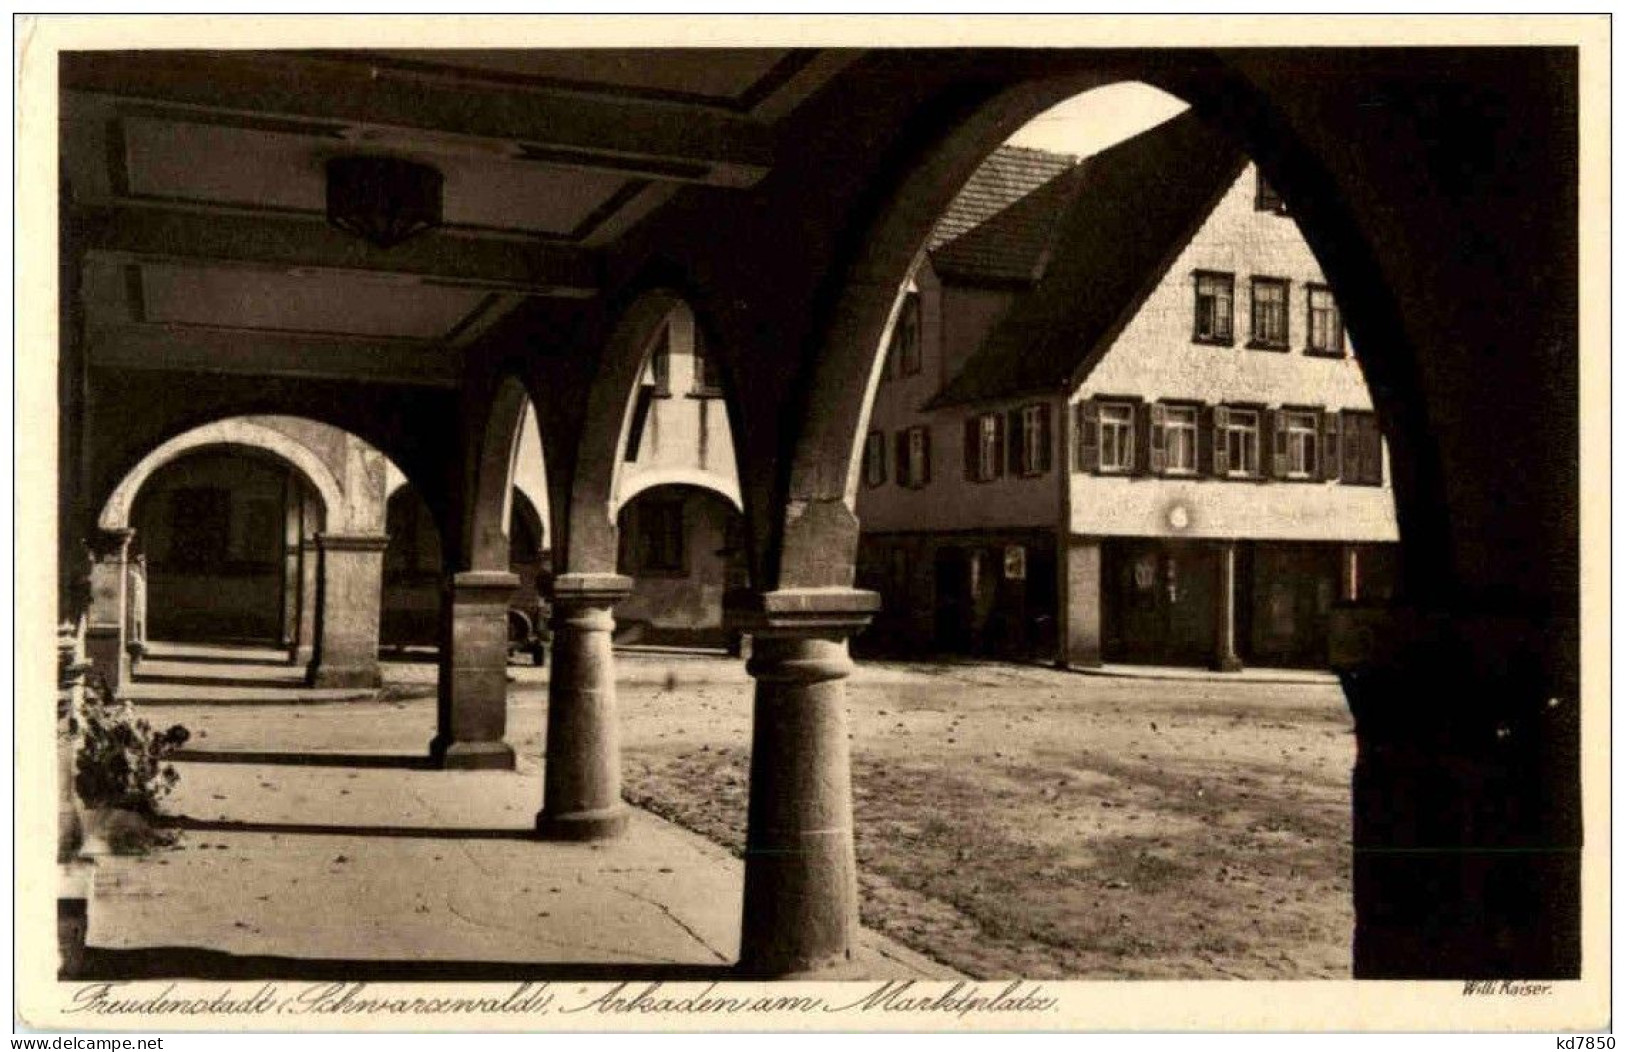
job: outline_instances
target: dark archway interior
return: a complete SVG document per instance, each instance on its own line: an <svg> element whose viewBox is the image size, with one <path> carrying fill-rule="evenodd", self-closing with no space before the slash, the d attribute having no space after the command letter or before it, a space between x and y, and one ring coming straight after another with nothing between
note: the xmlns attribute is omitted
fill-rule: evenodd
<svg viewBox="0 0 1625 1052"><path fill-rule="evenodd" d="M298 573L301 504L314 491L294 468L267 454L235 449L210 449L188 454L157 470L141 489L130 515L145 564L147 635L151 639L193 642L240 642L279 646L289 643L298 612L284 600Z"/></svg>

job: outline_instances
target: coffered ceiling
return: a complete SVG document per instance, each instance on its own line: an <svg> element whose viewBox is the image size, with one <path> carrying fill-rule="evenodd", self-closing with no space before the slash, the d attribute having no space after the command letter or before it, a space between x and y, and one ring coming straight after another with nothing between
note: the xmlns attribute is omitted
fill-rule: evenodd
<svg viewBox="0 0 1625 1052"><path fill-rule="evenodd" d="M587 298L598 294L599 253L662 206L685 183L749 188L772 168L775 122L852 60L852 53L775 50L584 50L208 52L68 52L61 57L61 170L69 215L84 248L84 298L93 366L382 377L417 383L453 383L461 348L529 297ZM442 225L386 251L331 227L325 221L325 164L331 158L358 154L393 156L433 166L444 178Z"/></svg>

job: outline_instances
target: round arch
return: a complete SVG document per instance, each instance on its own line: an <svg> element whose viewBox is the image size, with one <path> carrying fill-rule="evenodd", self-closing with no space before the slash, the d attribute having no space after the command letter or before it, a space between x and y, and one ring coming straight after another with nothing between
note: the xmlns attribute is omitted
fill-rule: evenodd
<svg viewBox="0 0 1625 1052"><path fill-rule="evenodd" d="M626 486L624 490L617 493L610 509L612 519L640 494L656 487L675 485L691 487L713 493L730 503L735 510L743 514L744 507L737 481L715 473L687 467L671 467L640 471Z"/></svg>
<svg viewBox="0 0 1625 1052"><path fill-rule="evenodd" d="M186 455L212 447L241 447L271 454L300 473L320 497L328 528L343 527L346 504L343 488L328 467L307 447L275 429L248 420L228 419L197 427L168 439L145 455L119 482L102 506L97 521L98 527L108 530L128 528L131 510L142 487L156 471Z"/></svg>
<svg viewBox="0 0 1625 1052"><path fill-rule="evenodd" d="M1144 69L1095 69L1037 77L991 91L971 109L948 107L953 123L940 129L883 196L884 203L864 221L817 338L806 397L783 478L785 514L777 524L778 544L769 550L769 579L778 588L851 587L859 529L855 513L863 441L905 282L917 264L934 223L984 160L1019 128L1054 105L1094 88L1130 81L1145 83L1179 97L1254 160L1285 200L1330 281L1336 288L1357 290L1345 305L1345 322L1360 347L1368 383L1390 447L1396 508L1406 549L1434 551L1442 543L1436 508L1416 498L1439 473L1418 435L1425 434L1414 359L1372 253L1315 157L1295 139L1264 97L1218 66L1175 72L1147 63Z"/></svg>

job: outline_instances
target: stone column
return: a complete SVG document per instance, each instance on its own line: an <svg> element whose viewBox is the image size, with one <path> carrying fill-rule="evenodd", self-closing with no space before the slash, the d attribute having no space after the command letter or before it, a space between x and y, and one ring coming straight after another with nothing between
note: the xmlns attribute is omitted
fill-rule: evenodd
<svg viewBox="0 0 1625 1052"><path fill-rule="evenodd" d="M298 665L310 665L315 656L319 570L319 552L314 537L301 539L298 557L298 614L295 643L292 649L292 661Z"/></svg>
<svg viewBox="0 0 1625 1052"><path fill-rule="evenodd" d="M1243 667L1236 650L1236 627L1235 615L1237 586L1236 579L1236 542L1224 541L1219 543L1215 550L1216 586L1215 637L1213 668L1225 672L1238 671Z"/></svg>
<svg viewBox="0 0 1625 1052"><path fill-rule="evenodd" d="M378 660L382 559L387 540L384 536L323 533L316 537L319 559L319 579L315 657L308 678L315 687L377 687L381 682Z"/></svg>
<svg viewBox="0 0 1625 1052"><path fill-rule="evenodd" d="M730 597L729 620L752 634L753 648L747 669L756 681L753 723L740 969L748 975L779 976L810 972L850 959L858 921L845 681L852 668L846 640L868 623L880 606L877 593L846 589L780 590Z"/></svg>
<svg viewBox="0 0 1625 1052"><path fill-rule="evenodd" d="M130 672L130 661L128 651L128 550L135 531L130 529L96 530L89 543L91 553L90 598L85 637L86 658L94 674L98 675L115 695L127 684Z"/></svg>
<svg viewBox="0 0 1625 1052"><path fill-rule="evenodd" d="M1352 606L1333 609L1331 653L1355 722L1357 750L1352 782L1354 935L1353 974L1356 979L1577 978L1580 973L1581 853L1579 620L1555 613L1485 613L1473 601L1431 608Z"/></svg>
<svg viewBox="0 0 1625 1052"><path fill-rule="evenodd" d="M537 830L546 837L564 840L591 840L618 836L625 828L628 813L621 799L619 736L612 640L614 604L631 592L632 579L616 574L566 574L555 577L552 588L553 630L543 808L537 819Z"/></svg>
<svg viewBox="0 0 1625 1052"><path fill-rule="evenodd" d="M507 674L507 615L509 601L520 583L516 574L502 571L473 571L454 574L443 594L439 654L438 731L430 746L430 756L444 768L477 769L512 769L516 760L513 750L505 741Z"/></svg>
<svg viewBox="0 0 1625 1052"><path fill-rule="evenodd" d="M1057 539L1062 546L1059 566L1061 590L1059 629L1057 637L1057 667L1099 667L1101 663L1102 605L1101 598L1102 550L1099 538L1075 538L1064 532Z"/></svg>

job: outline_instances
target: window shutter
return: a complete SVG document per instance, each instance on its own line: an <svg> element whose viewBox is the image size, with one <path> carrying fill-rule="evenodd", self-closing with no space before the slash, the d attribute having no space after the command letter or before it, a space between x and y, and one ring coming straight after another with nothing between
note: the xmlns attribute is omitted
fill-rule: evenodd
<svg viewBox="0 0 1625 1052"><path fill-rule="evenodd" d="M1046 473L1051 469L1053 438L1052 409L1050 404L1046 403L1040 405L1038 420L1039 432L1037 447L1038 462L1035 469L1040 473Z"/></svg>
<svg viewBox="0 0 1625 1052"><path fill-rule="evenodd" d="M1005 466L1007 439L1004 418L1002 414L995 412L990 415L994 423L994 438L990 479L1002 477L1005 473Z"/></svg>
<svg viewBox="0 0 1625 1052"><path fill-rule="evenodd" d="M1141 403L1134 406L1133 469L1136 473L1144 473L1150 470L1150 404Z"/></svg>
<svg viewBox="0 0 1625 1052"><path fill-rule="evenodd" d="M1007 422L1006 434L1007 472L1010 476L1019 476L1023 473L1024 431L1022 412L1019 408L1007 411L1005 415Z"/></svg>
<svg viewBox="0 0 1625 1052"><path fill-rule="evenodd" d="M1147 464L1149 471L1154 474L1160 474L1166 471L1166 407L1161 403L1151 403L1146 407L1148 419Z"/></svg>
<svg viewBox="0 0 1625 1052"><path fill-rule="evenodd" d="M979 439L980 417L972 415L966 418L964 424L964 478L969 481L979 481Z"/></svg>
<svg viewBox="0 0 1625 1052"><path fill-rule="evenodd" d="M931 431L929 426L921 427L922 439L922 474L920 479L916 480L916 484L921 486L931 483L931 464L932 460Z"/></svg>
<svg viewBox="0 0 1625 1052"><path fill-rule="evenodd" d="M896 469L895 474L898 486L909 487L913 481L909 476L908 451L908 436L907 429L896 431L894 440Z"/></svg>
<svg viewBox="0 0 1625 1052"><path fill-rule="evenodd" d="M1100 460L1099 439L1099 406L1092 400L1086 400L1077 404L1077 434L1078 462L1076 467L1079 472L1098 473Z"/></svg>
<svg viewBox="0 0 1625 1052"><path fill-rule="evenodd" d="M1335 411L1322 411L1320 415L1321 431L1321 451L1320 464L1322 480L1333 480L1341 475L1341 439L1340 414Z"/></svg>
<svg viewBox="0 0 1625 1052"><path fill-rule="evenodd" d="M1209 460L1209 473L1216 477L1225 477L1229 462L1227 435L1228 411L1225 406L1215 406L1211 412L1211 427L1206 429L1211 435L1211 452Z"/></svg>
<svg viewBox="0 0 1625 1052"><path fill-rule="evenodd" d="M1287 478L1289 466L1287 447L1287 415L1284 411L1274 410L1265 410L1262 414L1264 427L1267 433L1272 435L1271 447L1272 451L1270 474L1276 479Z"/></svg>

